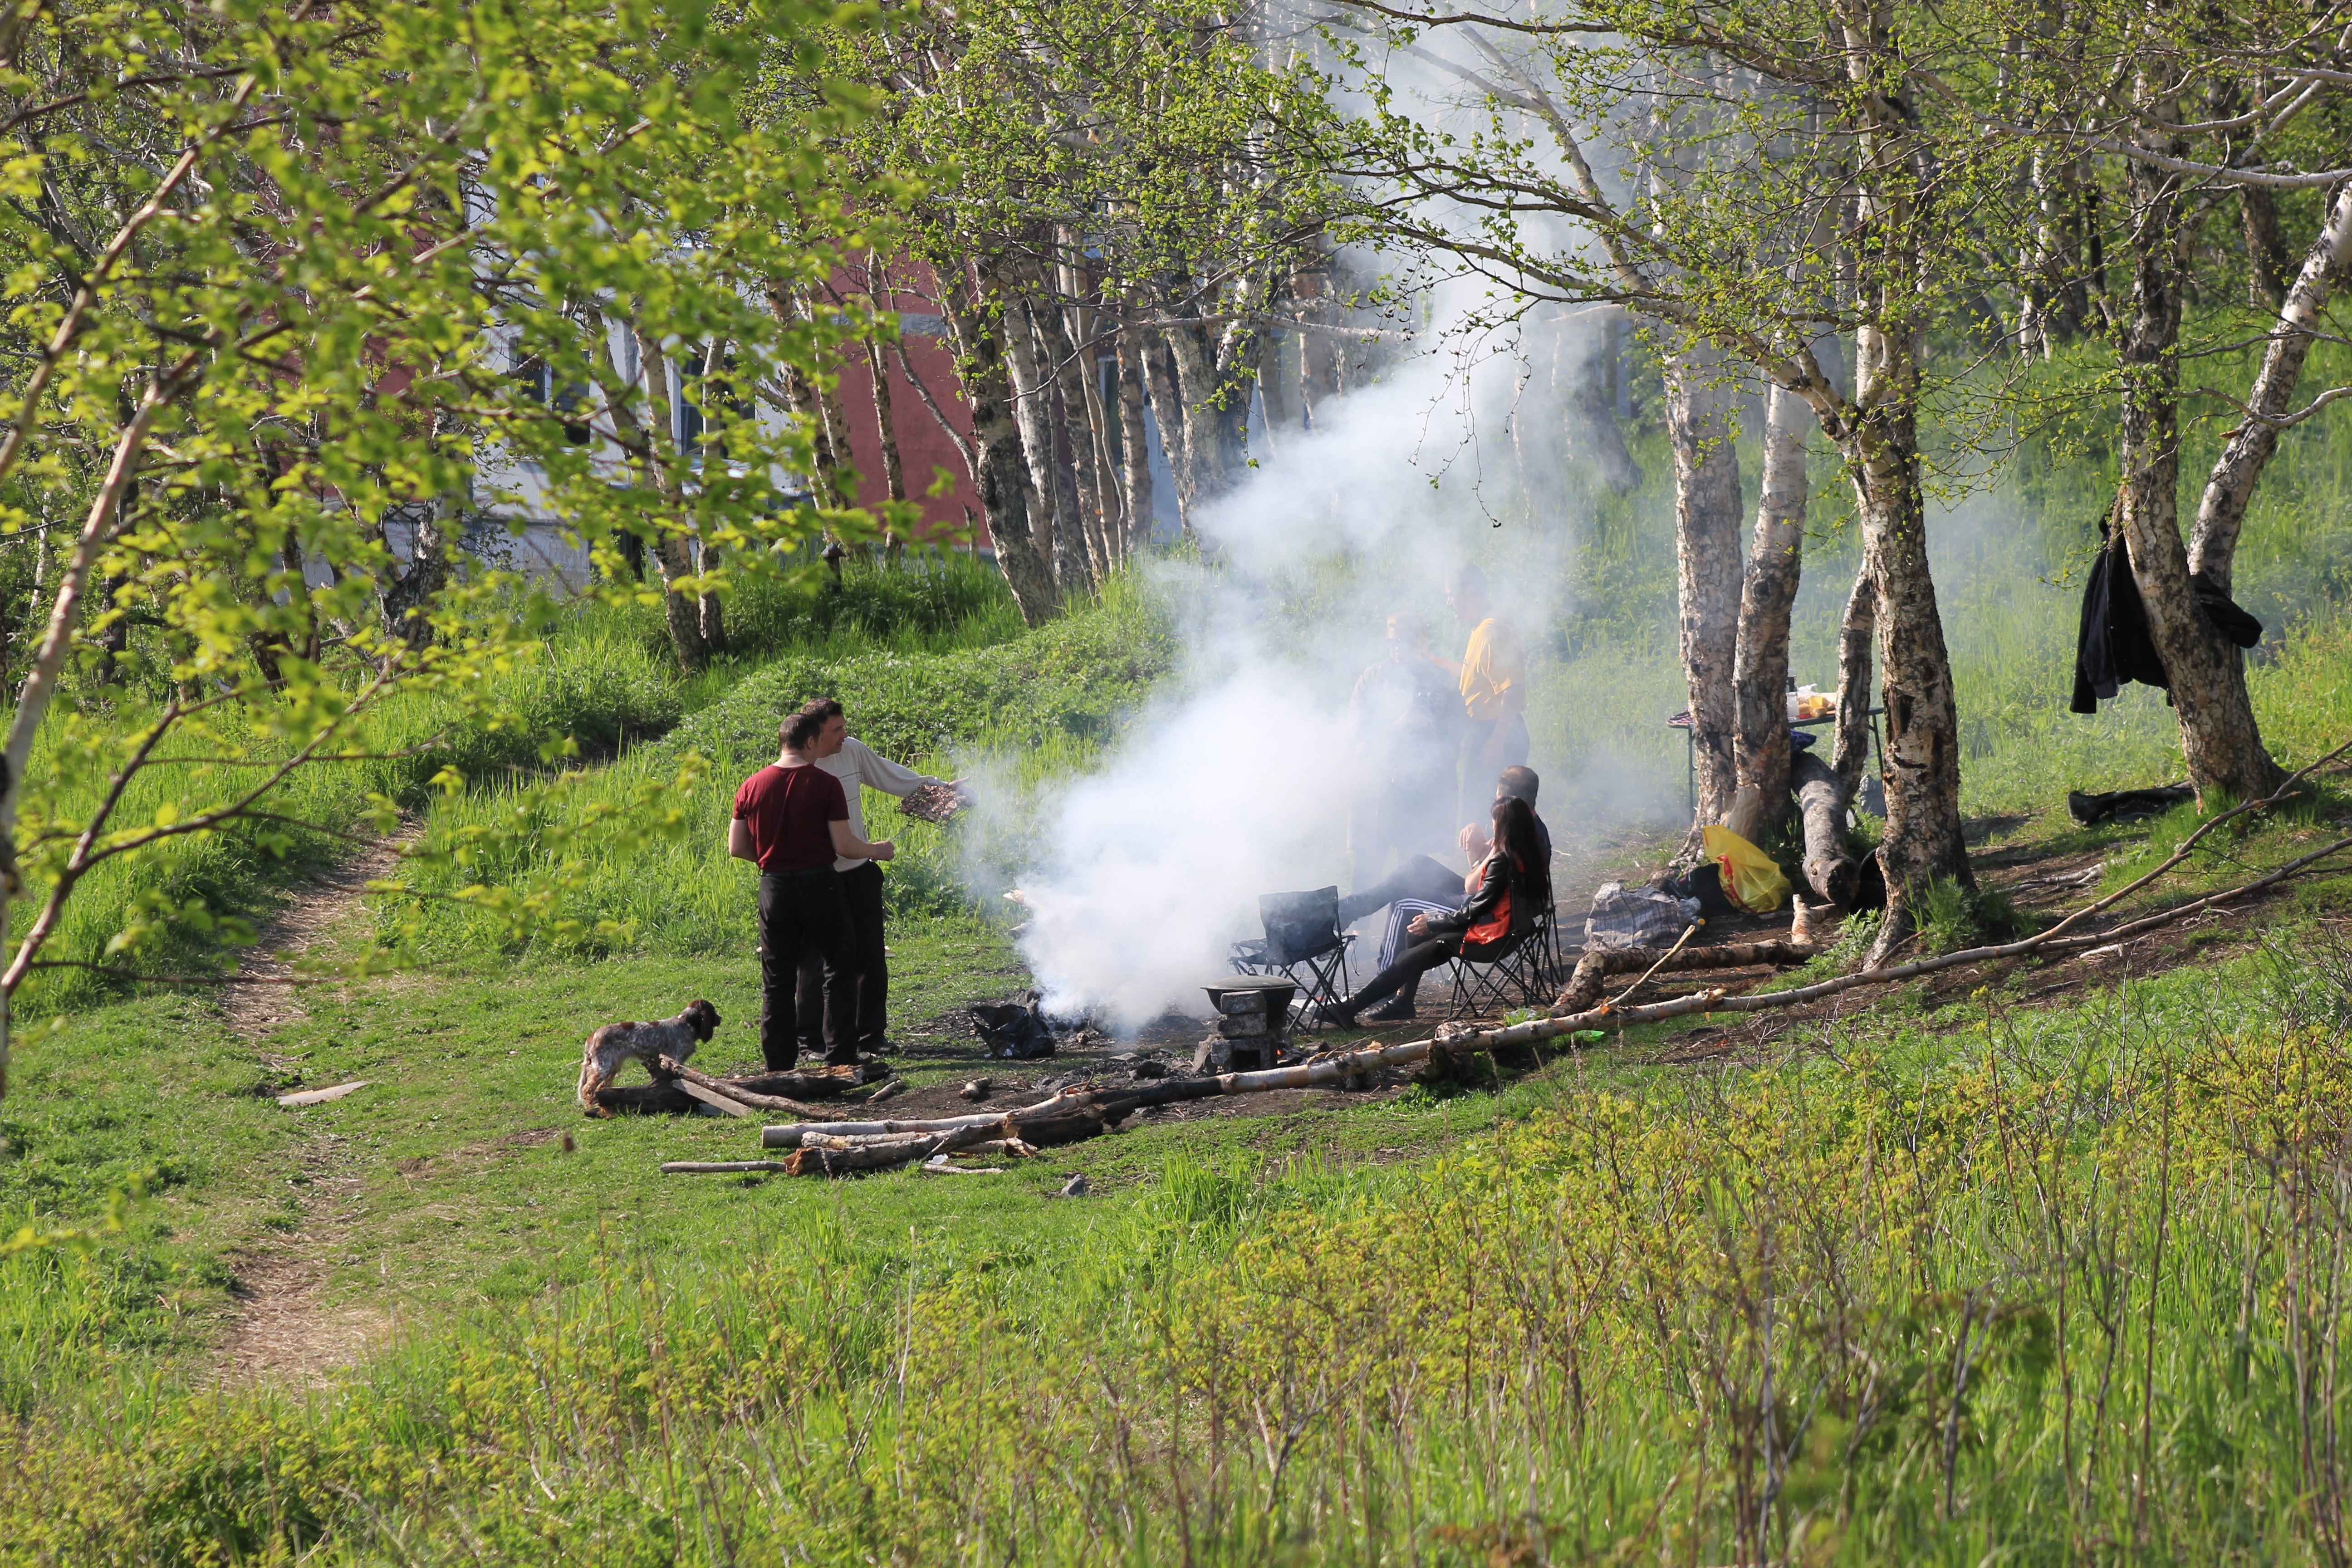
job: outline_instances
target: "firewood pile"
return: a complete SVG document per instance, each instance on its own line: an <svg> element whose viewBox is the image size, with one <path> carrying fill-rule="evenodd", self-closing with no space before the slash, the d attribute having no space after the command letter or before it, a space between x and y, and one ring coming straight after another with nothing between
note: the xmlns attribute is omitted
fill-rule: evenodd
<svg viewBox="0 0 2352 1568"><path fill-rule="evenodd" d="M1245 1073L1192 1074L1149 1060L1133 1064L1130 1077L1076 1081L1028 1106L929 1120L853 1121L814 1118L763 1130L763 1147L792 1151L784 1158L734 1162L672 1162L661 1167L671 1173L778 1172L796 1175L836 1176L915 1165L936 1173L970 1169L949 1163L959 1157L1017 1160L1115 1131L1130 1118L1145 1110L1226 1095L1320 1087L1365 1089L1395 1084L1399 1063L1422 1060L1423 1076L1447 1076L1457 1065L1451 1056L1426 1062L1428 1045L1388 1047L1375 1042L1358 1049L1318 1052L1288 1065Z"/></svg>

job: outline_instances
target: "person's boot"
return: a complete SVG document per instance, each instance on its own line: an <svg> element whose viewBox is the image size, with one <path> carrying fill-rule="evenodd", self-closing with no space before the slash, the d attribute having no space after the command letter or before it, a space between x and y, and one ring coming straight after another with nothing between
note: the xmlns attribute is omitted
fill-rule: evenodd
<svg viewBox="0 0 2352 1568"><path fill-rule="evenodd" d="M1358 1027L1359 1005L1351 997L1334 1002L1328 1001L1314 1004L1313 1016L1317 1022L1351 1031Z"/></svg>
<svg viewBox="0 0 2352 1568"><path fill-rule="evenodd" d="M1414 1000L1401 993L1377 1009L1361 1016L1363 1021L1369 1023L1383 1023L1412 1020L1416 1014Z"/></svg>

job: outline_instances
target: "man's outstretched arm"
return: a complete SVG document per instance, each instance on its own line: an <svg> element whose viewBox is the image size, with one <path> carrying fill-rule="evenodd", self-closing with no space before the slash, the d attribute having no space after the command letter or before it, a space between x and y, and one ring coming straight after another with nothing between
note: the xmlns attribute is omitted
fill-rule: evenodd
<svg viewBox="0 0 2352 1568"><path fill-rule="evenodd" d="M852 739L845 744L857 747L858 775L864 784L896 797L903 798L917 787L928 784L942 784L948 782L915 771L883 756L860 742Z"/></svg>

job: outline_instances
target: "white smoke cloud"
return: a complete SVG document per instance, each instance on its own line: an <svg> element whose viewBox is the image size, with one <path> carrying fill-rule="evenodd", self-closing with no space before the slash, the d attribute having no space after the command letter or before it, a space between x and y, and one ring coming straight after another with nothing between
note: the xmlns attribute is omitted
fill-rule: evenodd
<svg viewBox="0 0 2352 1568"><path fill-rule="evenodd" d="M1545 646L1566 608L1565 552L1585 519L1581 490L1560 458L1570 429L1569 382L1585 370L1600 321L1546 307L1526 329L1466 330L1494 301L1485 282L1464 280L1430 288L1423 331L1378 381L1317 406L1315 432L1279 431L1239 487L1193 518L1213 565L1160 567L1164 585L1183 606L1188 667L1097 772L1027 803L1033 847L1018 880L1031 915L1019 944L1053 1011L1097 1010L1130 1027L1172 1008L1203 1012L1202 986L1229 973L1229 943L1259 933L1258 896L1350 882L1345 835L1354 761L1345 707L1355 679L1382 654L1385 620L1400 610L1423 616L1436 654L1458 660L1469 630L1446 610L1443 585L1455 567L1475 562L1486 571L1492 608L1517 622L1531 655ZM1570 771L1613 792L1623 788L1604 763L1580 755ZM984 807L978 837L1002 844L1011 828ZM1358 944L1357 981L1370 974L1370 943ZM1547 815L1559 830L1556 792L1547 788ZM1483 801L1492 781L1467 785Z"/></svg>

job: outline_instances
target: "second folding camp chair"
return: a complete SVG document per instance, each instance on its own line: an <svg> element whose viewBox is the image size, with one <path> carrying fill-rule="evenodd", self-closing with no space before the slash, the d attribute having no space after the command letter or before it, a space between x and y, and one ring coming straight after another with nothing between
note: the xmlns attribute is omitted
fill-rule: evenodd
<svg viewBox="0 0 2352 1568"><path fill-rule="evenodd" d="M1310 891L1264 895L1259 900L1264 938L1234 942L1231 963L1237 973L1286 976L1299 986L1301 995L1294 1005L1300 1019L1314 1019L1317 1006L1343 1001L1351 990L1346 957L1354 934L1341 931L1338 921L1338 887L1334 886Z"/></svg>

